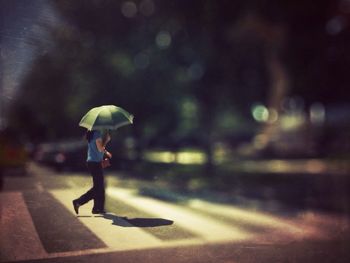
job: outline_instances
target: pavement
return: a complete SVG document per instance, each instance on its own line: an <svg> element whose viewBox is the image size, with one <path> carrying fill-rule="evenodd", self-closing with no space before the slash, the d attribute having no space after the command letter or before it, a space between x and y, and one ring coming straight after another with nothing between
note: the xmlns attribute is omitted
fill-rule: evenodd
<svg viewBox="0 0 350 263"><path fill-rule="evenodd" d="M284 210L271 212L262 205L232 204L216 202L194 196L175 199L183 201L174 201L145 194L132 184L127 185L115 174L107 174L106 203L107 215L91 215L92 202L81 207L77 216L72 208L72 200L85 192L91 185L91 178L85 174L70 173L58 174L49 169L30 163L28 176L4 176L3 181L3 190L0 194L1 213L0 226L0 262L350 262L350 220L349 215L312 209L303 209L297 212L289 213Z"/></svg>

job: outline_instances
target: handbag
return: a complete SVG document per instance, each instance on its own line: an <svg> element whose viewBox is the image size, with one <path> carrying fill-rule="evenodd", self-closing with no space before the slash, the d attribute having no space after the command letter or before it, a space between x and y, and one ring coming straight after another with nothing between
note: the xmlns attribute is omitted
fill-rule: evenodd
<svg viewBox="0 0 350 263"><path fill-rule="evenodd" d="M103 169L108 167L111 166L110 160L108 158L104 158L101 162L101 165Z"/></svg>

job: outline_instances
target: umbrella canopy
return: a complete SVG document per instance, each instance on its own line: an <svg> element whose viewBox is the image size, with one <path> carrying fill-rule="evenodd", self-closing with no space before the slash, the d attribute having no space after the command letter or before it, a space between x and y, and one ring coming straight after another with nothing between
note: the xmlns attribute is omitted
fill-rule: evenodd
<svg viewBox="0 0 350 263"><path fill-rule="evenodd" d="M125 110L119 107L112 105L106 105L102 106L93 108L86 113L80 121L79 126L86 128L89 130L116 129L123 126L133 123L133 116Z"/></svg>

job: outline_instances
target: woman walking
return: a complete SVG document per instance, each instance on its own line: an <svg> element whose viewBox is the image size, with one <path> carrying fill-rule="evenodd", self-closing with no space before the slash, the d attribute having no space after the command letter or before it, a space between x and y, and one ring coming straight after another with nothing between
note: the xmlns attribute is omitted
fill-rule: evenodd
<svg viewBox="0 0 350 263"><path fill-rule="evenodd" d="M108 158L112 158L112 154L105 149L106 145L111 139L110 135L108 131L105 132L103 136L101 132L97 130L88 130L86 134L86 138L88 143L87 160L87 166L93 180L93 187L84 194L77 199L73 200L73 206L77 215L79 212L79 207L83 205L93 199L94 203L92 211L93 214L100 214L105 213L104 207L105 199L105 191L104 178L102 166L102 161L105 154Z"/></svg>

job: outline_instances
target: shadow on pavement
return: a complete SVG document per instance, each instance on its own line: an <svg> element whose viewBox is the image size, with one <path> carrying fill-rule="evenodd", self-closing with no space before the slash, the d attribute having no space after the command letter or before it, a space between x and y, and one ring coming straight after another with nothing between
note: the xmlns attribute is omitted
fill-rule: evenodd
<svg viewBox="0 0 350 263"><path fill-rule="evenodd" d="M161 226L172 225L174 222L170 220L159 218L135 218L129 219L126 217L121 217L111 214L104 214L102 217L109 220L111 220L114 222L111 224L124 227L157 227Z"/></svg>

